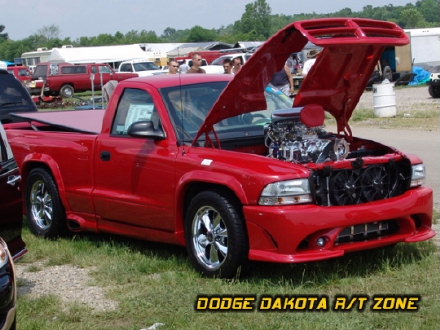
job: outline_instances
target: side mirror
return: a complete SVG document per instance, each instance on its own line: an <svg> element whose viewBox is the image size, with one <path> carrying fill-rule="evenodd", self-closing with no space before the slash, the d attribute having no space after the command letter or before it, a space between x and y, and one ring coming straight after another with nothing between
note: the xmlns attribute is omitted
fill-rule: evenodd
<svg viewBox="0 0 440 330"><path fill-rule="evenodd" d="M128 131L128 135L134 137L144 137L151 138L157 140L165 139L165 134L162 129L155 129L152 121L137 121L139 122L135 122L129 126Z"/></svg>

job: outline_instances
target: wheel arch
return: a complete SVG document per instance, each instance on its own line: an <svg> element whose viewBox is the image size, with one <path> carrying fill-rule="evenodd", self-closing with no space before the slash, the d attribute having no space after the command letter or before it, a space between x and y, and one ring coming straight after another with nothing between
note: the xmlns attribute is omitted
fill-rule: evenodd
<svg viewBox="0 0 440 330"><path fill-rule="evenodd" d="M57 164L53 159L46 155L40 155L38 160L33 158L25 159L22 164L21 169L22 183L22 187L23 203L26 204L25 199L26 187L29 174L32 170L36 168L40 168L46 170L53 178L57 186L59 195L62 203L67 212L69 208L69 204L66 197L65 192L65 188L59 168ZM27 213L26 207L24 209Z"/></svg>
<svg viewBox="0 0 440 330"><path fill-rule="evenodd" d="M185 220L185 215L191 199L199 193L203 191L214 191L229 199L237 207L237 211L242 214L242 205L247 204L248 200L241 184L235 179L228 176L220 176L216 178L212 178L206 179L212 175L212 173L203 173L205 174L191 175L191 178L182 179L177 191L176 198L176 231L181 233L182 244L186 245L184 236Z"/></svg>

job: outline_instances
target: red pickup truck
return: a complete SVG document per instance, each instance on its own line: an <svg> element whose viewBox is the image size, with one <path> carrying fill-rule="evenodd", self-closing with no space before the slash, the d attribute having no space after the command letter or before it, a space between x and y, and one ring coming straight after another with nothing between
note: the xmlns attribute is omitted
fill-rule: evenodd
<svg viewBox="0 0 440 330"><path fill-rule="evenodd" d="M66 230L107 232L149 240L185 245L195 267L206 276L235 277L248 259L284 263L306 262L338 257L350 252L380 247L397 243L427 240L436 234L431 228L433 207L432 190L423 186L424 166L420 159L374 141L353 137L348 121L385 46L408 44L408 36L394 23L363 19L340 18L295 22L280 31L259 48L237 75L165 75L125 80L117 85L107 110L22 114L30 123L8 124L8 136L21 171L23 192L29 225L34 234L52 238ZM323 49L294 100L267 86L273 74L281 69L290 53L300 52L309 40ZM324 130L325 110L337 120L337 134Z"/></svg>
<svg viewBox="0 0 440 330"><path fill-rule="evenodd" d="M72 97L75 92L80 92L92 90L92 82L95 90L100 88L110 80L122 81L129 78L138 77L137 73L122 73L116 72L107 64L81 64L59 63L41 63L36 66L31 83L27 84L32 94L40 94L42 88L45 95L60 95L67 98Z"/></svg>

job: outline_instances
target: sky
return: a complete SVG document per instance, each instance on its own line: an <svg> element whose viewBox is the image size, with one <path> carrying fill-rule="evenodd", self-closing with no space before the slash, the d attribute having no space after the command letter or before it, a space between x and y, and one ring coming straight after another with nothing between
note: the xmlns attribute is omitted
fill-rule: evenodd
<svg viewBox="0 0 440 330"><path fill-rule="evenodd" d="M95 36L105 33L113 35L118 31L125 33L132 30L139 31L143 30L154 31L159 37L165 28L170 27L180 30L190 28L197 25L210 29L229 25L240 19L245 10L245 5L254 1L250 0L181 0L169 1L134 0L6 0L0 0L0 24L5 26L4 32L8 33L10 39L15 40L23 39L35 33L44 26L57 25L60 30L60 38L70 37L73 41L82 36ZM271 8L273 14L281 14L290 15L302 13L330 13L346 8L350 8L354 11L359 11L368 4L374 7L391 4L395 6L405 5L409 3L415 4L417 0L271 0L266 0Z"/></svg>

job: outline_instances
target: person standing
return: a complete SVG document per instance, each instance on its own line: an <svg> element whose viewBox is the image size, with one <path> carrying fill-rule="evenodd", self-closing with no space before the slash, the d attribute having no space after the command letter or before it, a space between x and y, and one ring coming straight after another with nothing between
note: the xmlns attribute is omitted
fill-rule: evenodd
<svg viewBox="0 0 440 330"><path fill-rule="evenodd" d="M243 64L243 60L241 56L234 58L232 64L233 64L232 71L233 74L237 74L241 68Z"/></svg>
<svg viewBox="0 0 440 330"><path fill-rule="evenodd" d="M286 95L291 97L295 96L294 82L293 78L292 69L294 64L293 60L290 56L281 70L277 72L272 76L272 80L270 81L270 85L284 93Z"/></svg>
<svg viewBox="0 0 440 330"><path fill-rule="evenodd" d="M313 49L307 54L307 58L308 58L304 63L303 69L302 72L303 75L306 76L316 61L316 57L318 56L319 52L318 50L314 49Z"/></svg>
<svg viewBox="0 0 440 330"><path fill-rule="evenodd" d="M175 60L170 60L168 66L168 74L175 74L179 73L179 65L177 61Z"/></svg>
<svg viewBox="0 0 440 330"><path fill-rule="evenodd" d="M199 53L195 53L192 58L192 64L191 68L186 72L189 73L206 73L204 69L201 68L202 60L202 58L200 54Z"/></svg>
<svg viewBox="0 0 440 330"><path fill-rule="evenodd" d="M232 63L231 59L227 58L223 61L223 64L224 74L233 74L232 69Z"/></svg>

